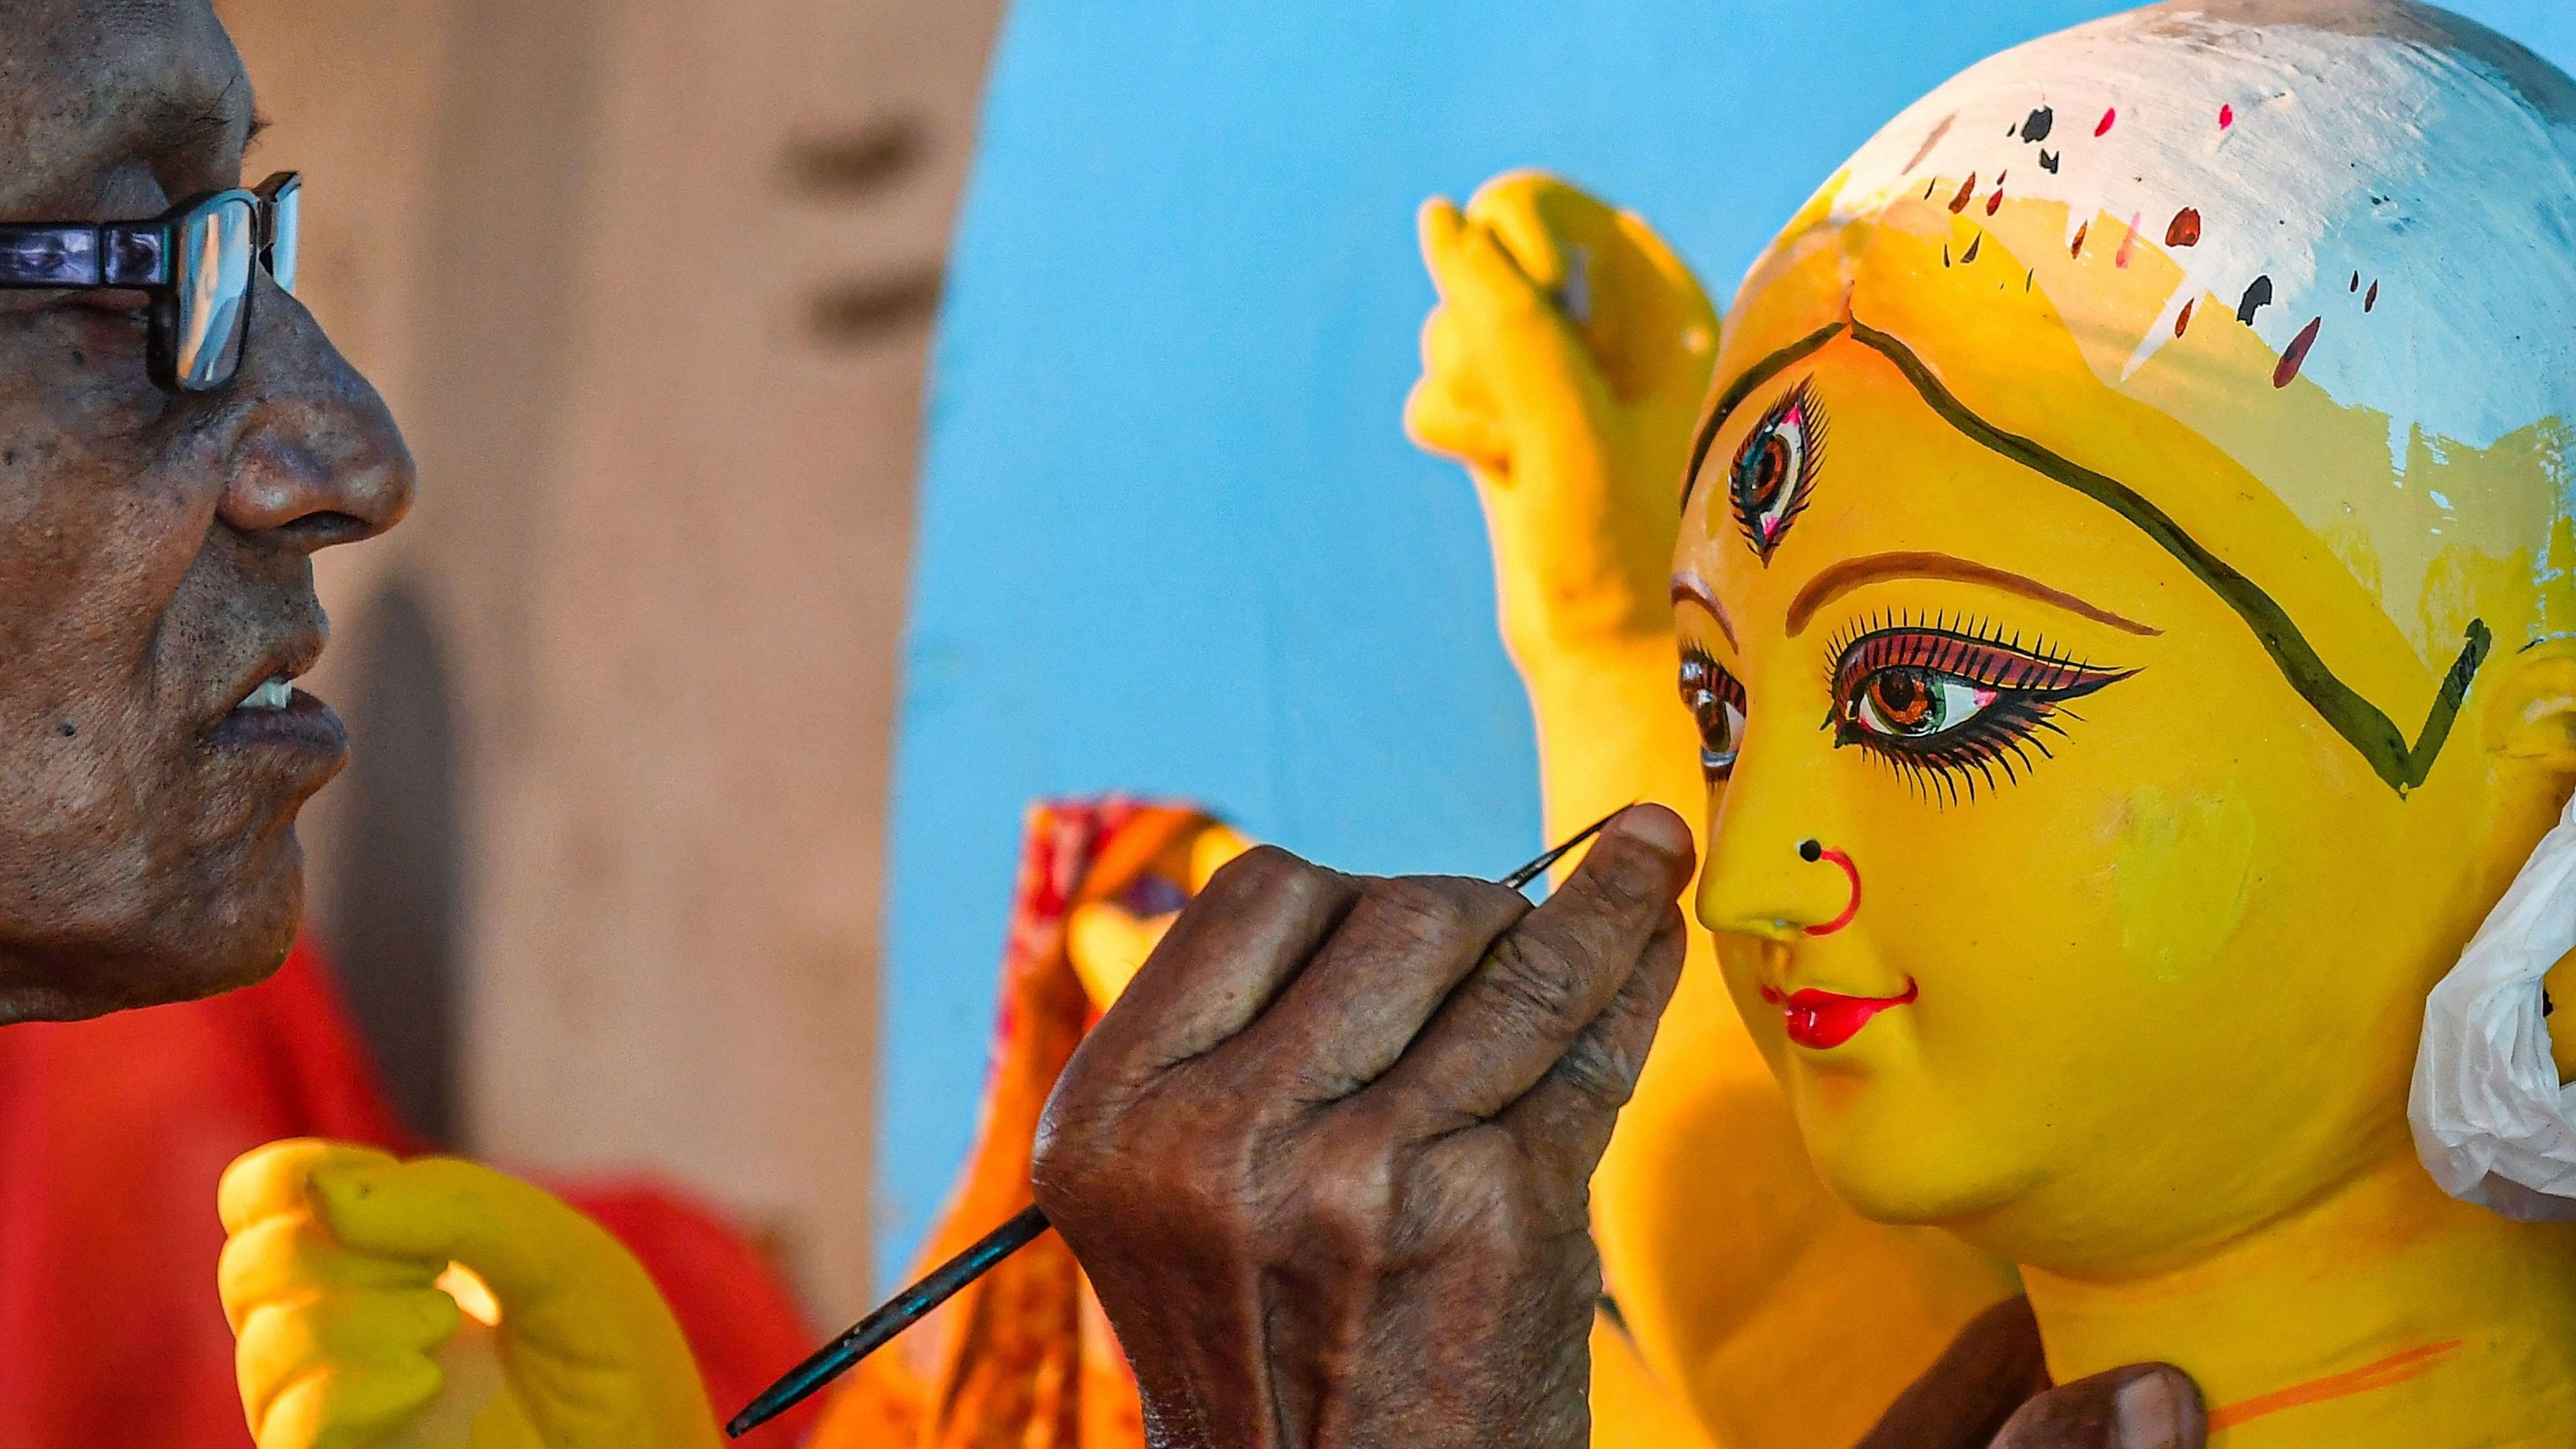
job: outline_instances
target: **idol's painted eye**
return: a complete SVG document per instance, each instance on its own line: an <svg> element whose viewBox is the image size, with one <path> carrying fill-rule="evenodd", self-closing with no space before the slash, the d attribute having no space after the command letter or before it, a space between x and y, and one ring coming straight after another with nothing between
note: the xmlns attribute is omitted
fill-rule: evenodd
<svg viewBox="0 0 2576 1449"><path fill-rule="evenodd" d="M1741 684L1700 647L1691 644L1684 649L1679 682L1683 701L1691 712L1699 735L1703 775L1713 784L1728 778L1736 761L1746 722L1746 694Z"/></svg>
<svg viewBox="0 0 2576 1449"><path fill-rule="evenodd" d="M1825 420L1809 383L1802 382L1768 412L1739 447L1730 474L1730 498L1735 520L1755 552L1765 563L1811 498L1825 437Z"/></svg>
<svg viewBox="0 0 2576 1449"><path fill-rule="evenodd" d="M1971 796L1980 777L1989 788L2014 779L2031 764L2028 749L2051 754L2040 732L2065 733L2056 720L2066 703L2129 677L2134 670L2105 670L2081 663L2041 643L2025 647L2017 634L2007 638L1972 620L1937 619L1928 625L1878 620L1849 632L1829 652L1836 745L1860 745L1908 776L1920 788L1945 793L1952 802Z"/></svg>

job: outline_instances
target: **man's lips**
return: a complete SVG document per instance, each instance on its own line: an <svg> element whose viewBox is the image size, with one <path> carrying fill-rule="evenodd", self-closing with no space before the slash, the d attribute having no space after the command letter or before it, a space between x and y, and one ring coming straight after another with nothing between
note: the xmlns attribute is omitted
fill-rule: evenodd
<svg viewBox="0 0 2576 1449"><path fill-rule="evenodd" d="M1920 991L1911 980L1900 996L1877 998L1846 995L1809 988L1785 995L1767 984L1760 992L1764 1001L1782 1008L1788 1037L1798 1045L1819 1050L1832 1049L1846 1043L1881 1012L1915 1002Z"/></svg>
<svg viewBox="0 0 2576 1449"><path fill-rule="evenodd" d="M310 693L293 689L288 703L282 708L235 708L212 730L211 739L219 745L277 747L331 761L333 770L349 748L346 726L335 711Z"/></svg>

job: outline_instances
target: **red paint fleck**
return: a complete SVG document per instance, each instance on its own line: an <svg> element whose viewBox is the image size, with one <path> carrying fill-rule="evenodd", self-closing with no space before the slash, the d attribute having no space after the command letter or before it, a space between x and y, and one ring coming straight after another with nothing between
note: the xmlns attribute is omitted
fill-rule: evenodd
<svg viewBox="0 0 2576 1449"><path fill-rule="evenodd" d="M2198 244L2202 235L2202 217L2196 208L2185 207L2175 215L2167 229L2165 240L2167 247L2190 247Z"/></svg>
<svg viewBox="0 0 2576 1449"><path fill-rule="evenodd" d="M2373 310L2379 294L2379 283L2374 279L2365 298L2365 313Z"/></svg>
<svg viewBox="0 0 2576 1449"><path fill-rule="evenodd" d="M2285 351L2275 372L2273 381L2276 388L2286 388L2298 375L2321 330L2322 317L2313 320L2302 330Z"/></svg>
<svg viewBox="0 0 2576 1449"><path fill-rule="evenodd" d="M2071 244L2070 251L2071 255L2080 258L2089 230L2089 221L2079 225Z"/></svg>
<svg viewBox="0 0 2576 1449"><path fill-rule="evenodd" d="M2232 126L2234 119L2232 105L2223 103L2219 112L2219 124L2221 129L2225 130Z"/></svg>
<svg viewBox="0 0 2576 1449"><path fill-rule="evenodd" d="M2143 219L2142 214L2133 213L2128 230L2115 257L2115 267L2126 268L2130 265L2134 247L2138 234L2138 228Z"/></svg>
<svg viewBox="0 0 2576 1449"><path fill-rule="evenodd" d="M1991 217L1997 214L2004 198L2004 192L1999 185L1989 198L1985 208L1986 214Z"/></svg>
<svg viewBox="0 0 2576 1449"><path fill-rule="evenodd" d="M2196 298L2186 301L2177 318L2174 329L2174 335L2178 338L2184 335L2190 323L2196 304Z"/></svg>
<svg viewBox="0 0 2576 1449"><path fill-rule="evenodd" d="M2094 133L2097 138L2105 135L2110 132L2114 125L2117 117L2116 107L2106 110Z"/></svg>
<svg viewBox="0 0 2576 1449"><path fill-rule="evenodd" d="M1971 199L1977 184L1977 176L1973 172L1962 185L1949 206L1949 210L1955 214L1963 212Z"/></svg>

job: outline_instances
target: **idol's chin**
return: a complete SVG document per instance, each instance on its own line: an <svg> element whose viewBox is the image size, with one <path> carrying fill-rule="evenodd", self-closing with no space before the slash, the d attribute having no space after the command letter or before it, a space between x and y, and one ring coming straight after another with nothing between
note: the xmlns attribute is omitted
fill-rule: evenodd
<svg viewBox="0 0 2576 1449"><path fill-rule="evenodd" d="M1999 1162L1995 1142L1951 1122L1933 1122L1889 1099L1896 1094L1881 1086L1825 1104L1812 1104L1809 1093L1799 1093L1799 1119L1810 1157L1829 1189L1862 1217L1892 1225L1956 1227L1992 1218L2026 1196L2038 1173Z"/></svg>

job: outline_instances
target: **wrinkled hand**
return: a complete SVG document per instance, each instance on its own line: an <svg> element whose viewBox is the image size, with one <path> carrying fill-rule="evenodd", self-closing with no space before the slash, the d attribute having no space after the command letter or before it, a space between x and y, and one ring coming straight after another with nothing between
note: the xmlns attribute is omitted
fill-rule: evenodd
<svg viewBox="0 0 2576 1449"><path fill-rule="evenodd" d="M2038 1327L2025 1298L2011 1298L1970 1322L1934 1367L1903 1394L1856 1449L2204 1449L2207 1417L2196 1385L2180 1371L2165 1365L2133 1365L2054 1388L2050 1387Z"/></svg>
<svg viewBox="0 0 2576 1449"><path fill-rule="evenodd" d="M1136 1369L1151 1441L1162 1449L1257 1449L1261 1446L1583 1446L1587 1435L1588 1335L1601 1280L1587 1224L1588 1180L1640 1068L1683 961L1683 921L1674 903L1694 864L1688 832L1668 810L1629 810L1543 906L1501 886L1460 879L1371 880L1338 875L1265 847L1228 866L1186 912L1066 1068L1040 1130L1034 1174L1037 1199L1079 1258Z"/></svg>
<svg viewBox="0 0 2576 1449"><path fill-rule="evenodd" d="M1427 202L1420 213L1421 246L1441 299L1422 331L1424 374L1407 402L1406 428L1418 445L1467 463L1480 486L1495 550L1504 639L1525 670L1551 657L1633 637L1666 638L1670 631L1668 578L1678 525L1681 475L1715 355L1718 318L1687 268L1645 223L1551 177L1524 171L1499 177L1480 189L1463 213L1444 199Z"/></svg>
<svg viewBox="0 0 2576 1449"><path fill-rule="evenodd" d="M644 1270L606 1231L541 1190L472 1163L435 1157L403 1162L371 1149L297 1139L261 1147L232 1164L218 1192L228 1240L218 1268L222 1301L237 1338L237 1369L248 1420L259 1449L351 1449L363 1445L529 1449L707 1449L721 1442L686 1340ZM468 1293L485 1284L498 1307L496 1328L464 1319L442 1280Z"/></svg>

